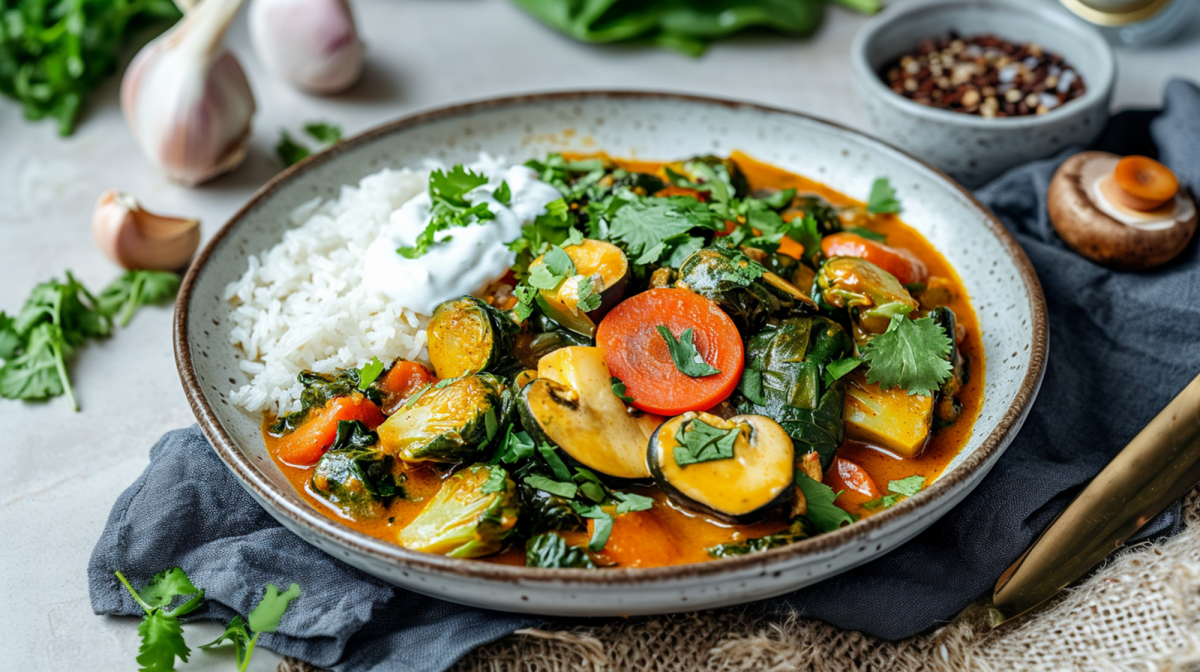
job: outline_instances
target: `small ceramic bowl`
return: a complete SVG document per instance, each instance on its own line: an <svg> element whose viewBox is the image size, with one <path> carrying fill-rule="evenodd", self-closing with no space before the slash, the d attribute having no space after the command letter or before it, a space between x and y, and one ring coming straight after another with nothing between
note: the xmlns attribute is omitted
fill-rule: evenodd
<svg viewBox="0 0 1200 672"><path fill-rule="evenodd" d="M866 24L856 37L850 51L856 89L878 136L928 161L971 189L978 187L1012 167L1056 154L1069 146L1085 147L1097 138L1107 118L1115 73L1113 50L1101 35L1056 6L1024 0L925 0L888 8ZM1087 88L1084 95L1042 115L1001 118L989 118L930 107L912 101L891 91L879 74L886 64L914 49L922 39L942 37L952 31L965 37L989 33L1016 43L1034 42L1061 56L1079 73Z"/></svg>

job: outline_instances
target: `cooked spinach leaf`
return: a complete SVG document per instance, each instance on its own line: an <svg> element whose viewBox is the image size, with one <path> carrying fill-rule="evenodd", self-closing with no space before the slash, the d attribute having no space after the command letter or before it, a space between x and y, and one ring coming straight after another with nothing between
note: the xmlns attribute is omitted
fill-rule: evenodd
<svg viewBox="0 0 1200 672"><path fill-rule="evenodd" d="M532 537L526 544L526 566L542 568L577 568L596 569L596 564L584 548L568 546L565 540L560 536L552 531Z"/></svg>
<svg viewBox="0 0 1200 672"><path fill-rule="evenodd" d="M677 465L681 467L696 463L734 458L734 445L741 430L737 427L725 429L715 427L697 418L682 423L676 433L675 438L678 444L673 451L673 456Z"/></svg>

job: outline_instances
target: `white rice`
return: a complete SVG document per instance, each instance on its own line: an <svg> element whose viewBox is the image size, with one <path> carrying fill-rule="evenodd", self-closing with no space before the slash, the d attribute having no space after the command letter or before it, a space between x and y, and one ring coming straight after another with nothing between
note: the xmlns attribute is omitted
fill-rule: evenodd
<svg viewBox="0 0 1200 672"><path fill-rule="evenodd" d="M362 366L375 357L386 363L395 358L424 359L428 317L390 306L383 296L367 290L362 283L364 253L394 210L427 188L428 170L385 170L362 179L357 187L344 186L337 200L315 199L296 208L289 217L293 226L275 246L261 255L250 256L247 270L240 279L227 285L225 297L230 303L231 340L244 357L239 368L250 376L250 383L232 391L231 401L251 412L287 413L298 409L302 387L295 379L302 370L324 372Z"/></svg>

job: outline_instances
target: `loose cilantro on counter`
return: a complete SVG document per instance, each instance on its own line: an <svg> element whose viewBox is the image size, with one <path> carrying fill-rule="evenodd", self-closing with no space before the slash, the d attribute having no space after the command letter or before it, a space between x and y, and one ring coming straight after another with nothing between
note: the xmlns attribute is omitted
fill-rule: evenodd
<svg viewBox="0 0 1200 672"><path fill-rule="evenodd" d="M244 622L240 616L234 617L224 633L214 641L204 645L200 648L208 649L216 647L228 641L234 645L238 672L246 672L259 636L262 632L275 632L283 615L292 601L301 595L299 584L294 583L282 594L274 584L267 584L265 594Z"/></svg>
<svg viewBox="0 0 1200 672"><path fill-rule="evenodd" d="M931 396L950 377L953 368L949 360L952 342L941 325L928 316L911 321L902 315L894 315L885 333L873 337L862 350L862 358L869 366L866 374L868 384L878 383L882 389L903 388L911 395Z"/></svg>
<svg viewBox="0 0 1200 672"><path fill-rule="evenodd" d="M275 149L276 154L285 167L289 167L311 155L313 151L310 147L296 140L284 128ZM341 141L342 131L340 127L326 122L312 122L304 126L305 134L323 145L318 150L322 150Z"/></svg>
<svg viewBox="0 0 1200 672"><path fill-rule="evenodd" d="M119 324L123 327L127 326L134 312L142 305L159 303L176 295L180 284L179 276L172 272L141 270L128 271L103 290L98 297L98 308L104 313L114 318L120 314Z"/></svg>

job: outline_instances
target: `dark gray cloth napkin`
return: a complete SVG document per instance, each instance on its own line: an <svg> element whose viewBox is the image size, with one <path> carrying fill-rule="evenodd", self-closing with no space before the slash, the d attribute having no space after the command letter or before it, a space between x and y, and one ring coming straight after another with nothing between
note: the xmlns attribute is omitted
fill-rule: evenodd
<svg viewBox="0 0 1200 672"><path fill-rule="evenodd" d="M1200 369L1200 266L1195 243L1175 263L1154 272L1137 274L1109 272L1068 251L1048 222L1044 201L1049 179L1065 155L1011 171L977 193L1019 239L1038 271L1049 304L1051 352L1044 385L1022 431L984 482L961 504L917 538L884 557L815 586L748 607L753 612L795 610L841 627L891 639L914 635L948 619L991 589L998 576L1069 501ZM300 583L304 592L284 617L277 634L263 635L262 646L341 672L375 669L441 671L474 647L521 628L548 622L449 604L390 586L318 551L276 524L235 482L196 427L169 433L151 451L151 466L116 502L88 569L93 608L97 614L135 615L141 612L112 575L118 568L138 586L157 571L180 565L207 594L208 604L196 617L226 620L253 607L266 583ZM1168 87L1164 112L1115 115L1097 148L1159 156L1194 193L1200 192L1200 88L1177 80ZM1178 504L1147 524L1139 538L1178 532Z"/></svg>

